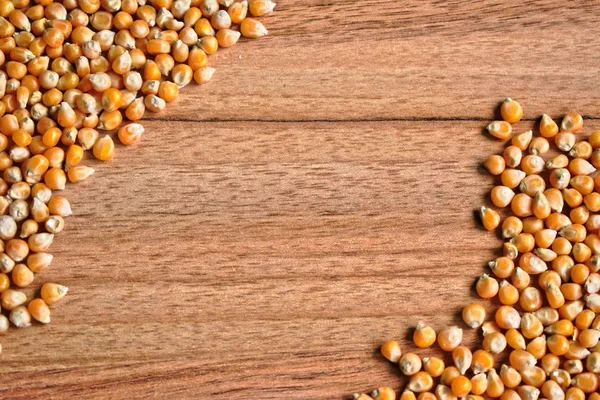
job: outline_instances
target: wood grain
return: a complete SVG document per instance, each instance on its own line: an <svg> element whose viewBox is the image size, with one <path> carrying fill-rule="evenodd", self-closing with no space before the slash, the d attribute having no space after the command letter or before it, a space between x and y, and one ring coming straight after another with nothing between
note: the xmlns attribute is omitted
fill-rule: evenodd
<svg viewBox="0 0 600 400"><path fill-rule="evenodd" d="M3 338L1 399L57 398L338 399L385 384L400 387L400 374L377 354L377 346L390 337L400 338L408 349L407 329L422 319L439 328L457 320L456 313L472 297L471 284L500 245L497 237L480 229L472 215L494 183L480 168L482 159L502 146L481 133L502 97L512 95L524 104L526 119L516 129L528 129L542 111L557 116L572 108L589 117L586 127L600 129L597 88L599 30L592 2L529 1L521 2L465 1L315 1L281 0L277 13L265 19L272 35L264 40L243 43L213 57L218 73L209 85L189 88L165 113L148 118L145 135L140 145L118 149L117 158L105 164L87 162L98 170L91 180L67 188L75 213L53 247L55 261L35 282L56 281L70 286L69 297L55 309L52 324L15 331Z"/></svg>

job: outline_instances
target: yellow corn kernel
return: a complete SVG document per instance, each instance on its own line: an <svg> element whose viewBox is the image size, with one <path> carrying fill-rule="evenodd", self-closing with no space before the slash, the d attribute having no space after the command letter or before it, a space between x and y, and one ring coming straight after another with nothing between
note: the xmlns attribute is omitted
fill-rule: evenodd
<svg viewBox="0 0 600 400"><path fill-rule="evenodd" d="M504 120L509 123L516 123L520 121L523 115L523 110L521 106L517 101L507 98L502 104L500 108L501 115Z"/></svg>
<svg viewBox="0 0 600 400"><path fill-rule="evenodd" d="M54 283L46 283L42 286L40 294L42 298L46 304L51 305L55 304L63 298L68 292L68 287Z"/></svg>
<svg viewBox="0 0 600 400"><path fill-rule="evenodd" d="M12 310L21 305L27 300L27 296L23 292L16 290L10 289L6 289L0 294L1 304L2 308L8 310Z"/></svg>
<svg viewBox="0 0 600 400"><path fill-rule="evenodd" d="M404 390L399 399L400 400L416 400L416 397L414 393L409 390Z"/></svg>
<svg viewBox="0 0 600 400"><path fill-rule="evenodd" d="M252 15L256 17L269 13L273 11L276 5L272 0L249 0L249 10Z"/></svg>
<svg viewBox="0 0 600 400"><path fill-rule="evenodd" d="M379 388L373 391L372 394L373 400L396 400L396 394L394 390L392 388L388 387L379 387Z"/></svg>
<svg viewBox="0 0 600 400"><path fill-rule="evenodd" d="M575 158L570 161L568 169L574 176L581 175L588 175L596 171L596 169L591 163L586 160L582 158Z"/></svg>
<svg viewBox="0 0 600 400"><path fill-rule="evenodd" d="M559 132L554 138L555 143L559 150L566 152L570 151L576 142L576 137L573 133L569 132Z"/></svg>
<svg viewBox="0 0 600 400"><path fill-rule="evenodd" d="M434 329L429 326L426 326L423 322L418 322L415 331L413 335L413 341L417 347L422 348L426 348L431 346L435 343L436 339L436 333Z"/></svg>
<svg viewBox="0 0 600 400"><path fill-rule="evenodd" d="M546 348L547 343L546 338L543 334L533 339L526 347L526 351L533 355L537 360L539 360L546 355Z"/></svg>
<svg viewBox="0 0 600 400"><path fill-rule="evenodd" d="M575 112L571 112L566 114L561 123L561 131L566 132L571 132L575 133L583 128L583 120L582 116Z"/></svg>
<svg viewBox="0 0 600 400"><path fill-rule="evenodd" d="M407 376L411 376L414 375L421 370L422 362L419 356L413 353L407 353L402 355L399 361L399 366L402 373Z"/></svg>
<svg viewBox="0 0 600 400"><path fill-rule="evenodd" d="M499 289L499 284L497 280L492 277L488 276L487 274L483 274L478 280L476 286L476 290L478 294L481 298L487 299L492 298L498 293Z"/></svg>
<svg viewBox="0 0 600 400"><path fill-rule="evenodd" d="M490 135L496 138L503 140L507 140L512 133L512 128L509 122L503 121L494 121L487 126L487 129Z"/></svg>
<svg viewBox="0 0 600 400"><path fill-rule="evenodd" d="M237 43L241 35L241 33L237 31L234 31L230 29L223 29L218 31L217 31L215 36L218 42L220 47L225 48L230 47Z"/></svg>
<svg viewBox="0 0 600 400"><path fill-rule="evenodd" d="M432 389L433 385L433 380L431 376L427 372L423 371L420 371L412 375L407 386L407 389L413 392L418 393L426 392Z"/></svg>
<svg viewBox="0 0 600 400"><path fill-rule="evenodd" d="M485 168L493 175L500 175L504 171L506 166L505 161L503 157L498 155L492 155L487 158L484 164Z"/></svg>
<svg viewBox="0 0 600 400"><path fill-rule="evenodd" d="M50 310L47 304L42 299L38 298L31 301L27 307L32 317L39 322L46 324L50 322Z"/></svg>
<svg viewBox="0 0 600 400"><path fill-rule="evenodd" d="M96 158L104 161L108 160L112 158L114 153L114 143L112 139L108 134L103 137L98 139L94 145L93 149L93 153Z"/></svg>
<svg viewBox="0 0 600 400"><path fill-rule="evenodd" d="M516 329L509 329L506 333L505 335L508 345L512 348L516 350L525 350L526 348L525 340L522 334Z"/></svg>
<svg viewBox="0 0 600 400"><path fill-rule="evenodd" d="M428 373L433 377L440 377L443 372L445 368L445 362L439 358L435 357L424 357L422 361L424 370Z"/></svg>
<svg viewBox="0 0 600 400"><path fill-rule="evenodd" d="M516 304L519 300L519 293L518 289L504 279L500 284L500 288L498 294L500 302L504 305L512 305Z"/></svg>
<svg viewBox="0 0 600 400"><path fill-rule="evenodd" d="M488 386L486 392L487 395L491 397L500 397L505 389L504 384L494 368L493 368L488 371Z"/></svg>
<svg viewBox="0 0 600 400"><path fill-rule="evenodd" d="M480 217L483 225L486 230L493 230L499 225L500 221L500 217L497 212L489 208L482 206L480 210Z"/></svg>
<svg viewBox="0 0 600 400"><path fill-rule="evenodd" d="M381 352L384 357L390 361L395 363L399 361L401 356L402 356L402 352L400 346L398 342L393 340L384 343L381 347Z"/></svg>
<svg viewBox="0 0 600 400"><path fill-rule="evenodd" d="M460 372L464 375L471 366L473 358L472 351L471 353L470 349L464 346L457 346L452 352L452 357L455 365Z"/></svg>
<svg viewBox="0 0 600 400"><path fill-rule="evenodd" d="M451 385L451 389L453 394L458 397L463 397L470 393L472 388L471 382L468 377L462 376L458 376L452 380Z"/></svg>
<svg viewBox="0 0 600 400"><path fill-rule="evenodd" d="M463 309L462 314L463 321L471 328L475 329L481 326L484 321L486 316L486 312L484 307L478 304L473 303L468 305Z"/></svg>
<svg viewBox="0 0 600 400"><path fill-rule="evenodd" d="M483 347L486 351L490 353L495 354L501 353L505 349L507 345L507 341L504 335L500 332L494 332L484 336Z"/></svg>
<svg viewBox="0 0 600 400"><path fill-rule="evenodd" d="M31 315L26 307L21 305L14 308L11 312L9 316L10 321L18 328L29 327L31 324Z"/></svg>
<svg viewBox="0 0 600 400"><path fill-rule="evenodd" d="M240 29L241 34L245 37L255 39L268 35L268 31L263 24L259 21L255 19L251 18L246 18L241 22Z"/></svg>
<svg viewBox="0 0 600 400"><path fill-rule="evenodd" d="M492 190L490 194L491 199L493 204L498 207L502 208L508 206L511 202L515 194L512 189L505 186L495 186Z"/></svg>
<svg viewBox="0 0 600 400"><path fill-rule="evenodd" d="M70 182L76 183L85 180L95 172L93 168L85 166L76 166L69 168L67 174Z"/></svg>
<svg viewBox="0 0 600 400"><path fill-rule="evenodd" d="M456 326L451 327L442 329L439 333L437 339L438 344L442 350L447 351L452 351L461 344L463 336L463 330Z"/></svg>
<svg viewBox="0 0 600 400"><path fill-rule="evenodd" d="M507 365L503 364L500 371L500 377L505 386L509 388L514 388L518 386L521 382L521 376L517 370Z"/></svg>
<svg viewBox="0 0 600 400"><path fill-rule="evenodd" d="M512 189L516 188L526 176L527 174L521 170L515 169L505 169L501 174L501 179L502 185L506 186Z"/></svg>
<svg viewBox="0 0 600 400"><path fill-rule="evenodd" d="M43 252L38 253L30 254L27 259L27 265L31 271L36 273L41 271L48 266L49 266L53 259L53 257L51 254Z"/></svg>

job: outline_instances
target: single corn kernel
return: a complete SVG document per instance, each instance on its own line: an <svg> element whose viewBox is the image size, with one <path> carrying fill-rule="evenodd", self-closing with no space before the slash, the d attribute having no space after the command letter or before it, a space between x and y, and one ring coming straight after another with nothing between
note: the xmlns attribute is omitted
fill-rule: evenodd
<svg viewBox="0 0 600 400"><path fill-rule="evenodd" d="M241 22L240 29L241 34L245 37L255 39L268 35L268 31L263 24L259 21L255 19L251 18L246 18Z"/></svg>
<svg viewBox="0 0 600 400"><path fill-rule="evenodd" d="M12 271L11 277L14 285L21 288L26 287L33 283L34 277L34 273L24 264L17 264Z"/></svg>
<svg viewBox="0 0 600 400"><path fill-rule="evenodd" d="M49 200L48 205L49 212L53 215L58 215L62 217L66 217L72 215L72 211L71 206L67 199L63 196L55 195Z"/></svg>
<svg viewBox="0 0 600 400"><path fill-rule="evenodd" d="M94 168L83 166L76 166L71 168L66 172L70 182L77 183L75 182L80 182L90 177L95 172Z"/></svg>
<svg viewBox="0 0 600 400"><path fill-rule="evenodd" d="M542 137L535 137L531 142L529 149L530 154L538 156L547 153L550 149L550 145L547 139Z"/></svg>
<svg viewBox="0 0 600 400"><path fill-rule="evenodd" d="M534 287L527 287L520 292L519 303L525 312L534 312L538 310L542 307L543 301L543 297L541 291Z"/></svg>
<svg viewBox="0 0 600 400"><path fill-rule="evenodd" d="M516 304L519 300L519 293L518 289L508 282L508 281L504 280L500 283L500 288L498 294L500 302L504 305L512 305Z"/></svg>
<svg viewBox="0 0 600 400"><path fill-rule="evenodd" d="M42 300L42 299L38 298L31 301L27 307L29 312L33 318L39 322L46 324L50 322L50 310L47 304Z"/></svg>
<svg viewBox="0 0 600 400"><path fill-rule="evenodd" d="M492 298L498 293L499 289L499 284L497 280L492 277L488 276L487 274L483 274L477 282L476 286L476 290L478 294L481 298L487 299Z"/></svg>
<svg viewBox="0 0 600 400"><path fill-rule="evenodd" d="M498 308L495 314L495 322L503 329L518 329L521 323L521 316L517 310L510 306L502 306Z"/></svg>
<svg viewBox="0 0 600 400"><path fill-rule="evenodd" d="M14 308L11 312L9 316L9 320L18 328L30 327L31 323L31 314L25 306L20 305Z"/></svg>
<svg viewBox="0 0 600 400"><path fill-rule="evenodd" d="M492 190L490 196L492 201L495 206L502 208L508 206L511 202L515 194L512 189L505 186L495 186Z"/></svg>
<svg viewBox="0 0 600 400"><path fill-rule="evenodd" d="M412 375L407 386L407 389L413 392L418 393L426 392L432 389L433 385L433 381L432 377L428 373L424 371L420 371Z"/></svg>
<svg viewBox="0 0 600 400"><path fill-rule="evenodd" d="M501 278L509 278L512 274L514 270L514 264L513 260L507 257L503 256L498 258L495 260L489 262L488 264L490 268L496 277Z"/></svg>
<svg viewBox="0 0 600 400"><path fill-rule="evenodd" d="M105 136L97 140L93 147L93 153L96 158L100 160L104 161L108 160L112 158L114 153L114 143L112 139L109 135L105 135Z"/></svg>
<svg viewBox="0 0 600 400"><path fill-rule="evenodd" d="M272 0L249 0L249 10L252 15L256 17L269 13L273 11L276 5Z"/></svg>
<svg viewBox="0 0 600 400"><path fill-rule="evenodd" d="M521 106L517 101L508 98L501 104L500 110L502 117L505 121L512 124L520 121L523 115L523 110Z"/></svg>
<svg viewBox="0 0 600 400"><path fill-rule="evenodd" d="M451 326L453 327L445 328L439 332L437 339L438 344L442 350L447 351L451 351L460 345L462 341L463 335L462 329L456 326Z"/></svg>
<svg viewBox="0 0 600 400"><path fill-rule="evenodd" d="M570 151L576 142L576 137L573 133L569 132L559 132L554 138L555 143L559 150L566 152Z"/></svg>
<svg viewBox="0 0 600 400"><path fill-rule="evenodd" d="M462 314L463 321L471 328L474 329L478 328L482 325L484 321L486 316L486 312L484 307L478 304L473 303L468 305L463 309Z"/></svg>
<svg viewBox="0 0 600 400"><path fill-rule="evenodd" d="M483 225L486 230L494 230L498 226L500 222L500 218L497 212L489 208L482 206L480 210L480 217Z"/></svg>
<svg viewBox="0 0 600 400"><path fill-rule="evenodd" d="M399 366L402 373L407 376L411 376L414 375L421 370L422 362L419 356L413 353L407 353L402 355L399 361Z"/></svg>
<svg viewBox="0 0 600 400"><path fill-rule="evenodd" d="M418 322L415 331L413 335L413 341L417 347L422 348L426 348L431 346L435 343L436 339L436 333L434 329L429 326L426 326L423 322Z"/></svg>
<svg viewBox="0 0 600 400"><path fill-rule="evenodd" d="M445 368L445 362L439 358L435 357L424 357L422 360L424 370L428 373L433 377L440 377L443 372Z"/></svg>
<svg viewBox="0 0 600 400"><path fill-rule="evenodd" d="M205 67L196 70L193 75L193 77L196 83L200 84L204 84L211 80L216 70L217 69L215 69L211 67Z"/></svg>
<svg viewBox="0 0 600 400"><path fill-rule="evenodd" d="M458 397L462 397L465 396L471 392L472 386L471 382L468 377L462 376L458 376L452 380L451 385L451 389L453 394Z"/></svg>
<svg viewBox="0 0 600 400"><path fill-rule="evenodd" d="M471 353L470 349L464 346L458 346L453 350L452 355L453 360L455 365L463 376L471 366L473 358L472 351Z"/></svg>
<svg viewBox="0 0 600 400"><path fill-rule="evenodd" d="M553 119L544 113L540 121L539 130L541 135L546 138L550 138L556 136L559 130L558 125L552 120Z"/></svg>
<svg viewBox="0 0 600 400"><path fill-rule="evenodd" d="M381 352L384 357L390 361L395 363L399 361L402 353L400 346L398 342L393 340L384 343L381 347Z"/></svg>
<svg viewBox="0 0 600 400"><path fill-rule="evenodd" d="M396 400L396 394L394 390L392 388L388 387L379 387L379 388L373 391L372 394L373 400Z"/></svg>
<svg viewBox="0 0 600 400"><path fill-rule="evenodd" d="M407 389L405 390L404 390L399 399L400 400L415 400L417 399L414 393Z"/></svg>
<svg viewBox="0 0 600 400"><path fill-rule="evenodd" d="M571 112L566 114L561 123L561 131L566 132L571 132L575 133L583 128L583 120L582 116L575 112Z"/></svg>
<svg viewBox="0 0 600 400"><path fill-rule="evenodd" d="M521 170L515 169L505 169L501 174L501 179L502 185L506 186L512 189L516 188L526 176L527 174Z"/></svg>
<svg viewBox="0 0 600 400"><path fill-rule="evenodd" d="M471 393L474 395L478 396L483 394L486 392L488 384L487 375L484 373L478 373L480 374L475 374L471 379Z"/></svg>
<svg viewBox="0 0 600 400"><path fill-rule="evenodd" d="M45 283L41 289L41 297L47 305L52 305L56 303L62 299L68 292L68 288L65 286L53 283Z"/></svg>
<svg viewBox="0 0 600 400"><path fill-rule="evenodd" d="M27 258L27 265L31 271L36 272L34 273L41 272L45 268L51 264L53 257L50 253L41 252L37 253L30 254Z"/></svg>
<svg viewBox="0 0 600 400"><path fill-rule="evenodd" d="M485 168L493 175L500 175L504 171L506 166L505 161L503 157L498 155L490 155L484 164Z"/></svg>
<svg viewBox="0 0 600 400"><path fill-rule="evenodd" d="M484 336L482 345L484 349L488 352L494 354L498 354L502 352L507 347L507 342L505 336L500 332L494 332Z"/></svg>
<svg viewBox="0 0 600 400"><path fill-rule="evenodd" d="M546 347L547 343L546 338L543 334L533 339L526 347L526 351L533 355L537 360L539 360L546 355L547 349Z"/></svg>
<svg viewBox="0 0 600 400"><path fill-rule="evenodd" d="M505 334L508 345L515 350L525 350L526 345L525 344L525 339L521 333L516 329L509 329Z"/></svg>
<svg viewBox="0 0 600 400"><path fill-rule="evenodd" d="M488 371L488 386L486 392L487 395L491 397L500 397L505 389L504 384L494 368Z"/></svg>
<svg viewBox="0 0 600 400"><path fill-rule="evenodd" d="M12 310L21 305L27 300L27 296L23 292L16 290L9 289L5 289L0 295L2 308L8 310Z"/></svg>
<svg viewBox="0 0 600 400"><path fill-rule="evenodd" d="M520 373L515 369L505 364L503 364L500 370L500 377L505 386L509 388L516 388L520 384L522 379Z"/></svg>
<svg viewBox="0 0 600 400"><path fill-rule="evenodd" d="M512 128L509 122L503 121L495 121L491 123L487 126L488 133L494 137L503 140L507 140L510 136L512 132Z"/></svg>
<svg viewBox="0 0 600 400"><path fill-rule="evenodd" d="M457 399L453 394L450 387L447 386L442 384L440 384L436 386L435 391L435 396L437 400L453 400Z"/></svg>

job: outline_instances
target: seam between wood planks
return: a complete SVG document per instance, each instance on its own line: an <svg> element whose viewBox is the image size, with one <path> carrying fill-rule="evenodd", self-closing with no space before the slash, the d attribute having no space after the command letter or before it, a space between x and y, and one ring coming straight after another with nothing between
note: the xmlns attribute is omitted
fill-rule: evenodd
<svg viewBox="0 0 600 400"><path fill-rule="evenodd" d="M201 123L230 123L234 122L263 123L361 123L384 122L472 122L491 121L491 118L481 117L426 117L422 118L414 117L359 119L284 119L197 119L174 117L176 118L149 118L144 121L161 122L159 121L170 122ZM584 120L593 121L600 120L600 117L583 116ZM531 122L538 122L540 118L525 118L520 121Z"/></svg>

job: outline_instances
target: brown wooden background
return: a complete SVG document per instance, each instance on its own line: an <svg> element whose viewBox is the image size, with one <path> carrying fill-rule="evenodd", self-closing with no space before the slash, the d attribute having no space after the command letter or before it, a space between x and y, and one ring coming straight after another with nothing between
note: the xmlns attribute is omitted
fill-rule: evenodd
<svg viewBox="0 0 600 400"><path fill-rule="evenodd" d="M276 13L264 20L272 34L263 40L242 43L211 58L218 71L210 85L190 88L164 114L152 116L140 145L118 149L117 158L99 167L92 180L67 188L75 213L53 247L55 261L35 282L56 281L70 286L70 294L54 312L52 324L8 333L2 340L0 397L8 399L55 398L338 399L385 384L399 387L401 374L378 355L377 347L393 336L406 342L406 330L422 319L440 328L452 322L462 305L472 300L471 285L500 244L496 237L479 229L472 215L494 182L478 167L484 158L502 146L481 134L500 100L510 95L524 104L526 120L517 129L529 128L543 111L555 117L574 109L587 116L586 127L600 129L599 90L600 45L599 4L587 1L515 1L281 0Z"/></svg>

